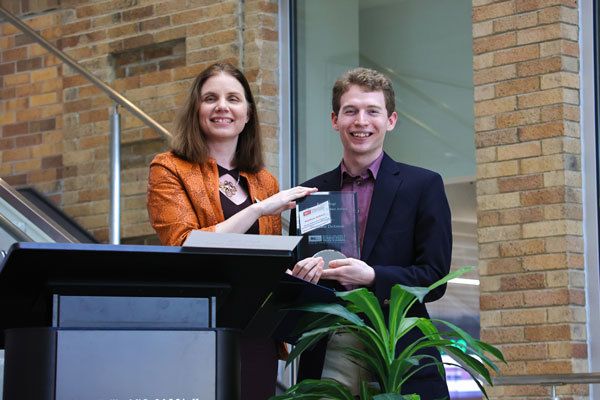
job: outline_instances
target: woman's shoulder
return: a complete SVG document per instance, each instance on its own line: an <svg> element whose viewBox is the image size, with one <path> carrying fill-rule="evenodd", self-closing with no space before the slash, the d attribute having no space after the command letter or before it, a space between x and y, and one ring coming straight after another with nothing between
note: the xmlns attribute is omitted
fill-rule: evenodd
<svg viewBox="0 0 600 400"><path fill-rule="evenodd" d="M277 184L277 179L265 168L261 168L256 174L257 179L262 182L268 182L272 183Z"/></svg>
<svg viewBox="0 0 600 400"><path fill-rule="evenodd" d="M260 170L254 173L249 173L245 172L241 173L248 178L250 182L254 181L258 185L266 190L270 193L278 191L278 183L276 178L265 168L261 168Z"/></svg>
<svg viewBox="0 0 600 400"><path fill-rule="evenodd" d="M151 162L151 166L154 165L159 165L171 169L175 169L179 170L184 169L188 169L192 168L193 164L189 162L178 156L171 151L167 151L156 155Z"/></svg>

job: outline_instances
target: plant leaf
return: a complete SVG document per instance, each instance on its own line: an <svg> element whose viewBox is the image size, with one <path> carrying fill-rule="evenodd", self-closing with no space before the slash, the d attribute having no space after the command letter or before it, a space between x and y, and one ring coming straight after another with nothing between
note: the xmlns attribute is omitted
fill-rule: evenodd
<svg viewBox="0 0 600 400"><path fill-rule="evenodd" d="M308 379L302 381L288 389L284 394L277 396L271 397L270 400L289 400L293 399L312 400L328 399L335 400L354 400L354 398L348 389L340 383L331 379L322 379L320 380Z"/></svg>
<svg viewBox="0 0 600 400"><path fill-rule="evenodd" d="M475 372L481 376L488 384L492 384L491 378L488 370L483 363L472 356L464 353L460 350L452 346L443 346L444 351L460 364L465 364L461 367L466 370L470 370L471 372Z"/></svg>
<svg viewBox="0 0 600 400"><path fill-rule="evenodd" d="M445 284L450 280L460 276L467 272L471 271L475 268L471 266L467 266L461 268L446 275L428 287L412 287L400 285L403 289L412 294L422 303L425 297L429 292L442 285Z"/></svg>
<svg viewBox="0 0 600 400"><path fill-rule="evenodd" d="M409 306L415 297L412 295L397 284L392 287L390 300L389 315L389 319L388 317L390 335L389 348L395 350L396 345L399 338L398 333L404 331L402 327L406 320L405 315Z"/></svg>
<svg viewBox="0 0 600 400"><path fill-rule="evenodd" d="M442 362L436 358L430 355L422 354L424 355L417 355L407 358L404 363L401 364L395 376L393 376L393 380L388 391L397 392L401 391L401 386L413 375L425 368L432 366L436 366L441 377L445 377L445 371ZM431 360L431 362L425 363L420 362L427 359Z"/></svg>
<svg viewBox="0 0 600 400"><path fill-rule="evenodd" d="M316 344L320 340L327 336L333 330L337 329L337 327L333 326L332 327L328 327L317 329L304 333L296 343L288 357L286 364L286 368L295 359L303 353L306 349L310 348Z"/></svg>
<svg viewBox="0 0 600 400"><path fill-rule="evenodd" d="M468 348L478 355L483 356L483 346L480 345L477 340L472 337L472 336L462 329L454 324L447 321L436 319L432 319L432 321L437 322L446 326L454 333L466 342ZM492 347L502 358L502 354L496 349L489 345L487 346ZM494 367L492 363L493 368Z"/></svg>
<svg viewBox="0 0 600 400"><path fill-rule="evenodd" d="M450 273L434 283L428 287L429 291L430 291L446 283L450 280L458 277L462 275L475 269L475 267L471 266L466 266Z"/></svg>
<svg viewBox="0 0 600 400"><path fill-rule="evenodd" d="M369 392L367 382L363 381L361 381L360 386L360 400L372 400L372 397L370 393Z"/></svg>
<svg viewBox="0 0 600 400"><path fill-rule="evenodd" d="M432 340L437 340L441 338L441 337L437 328L430 319L424 318L418 318L416 322L417 328L427 337Z"/></svg>
<svg viewBox="0 0 600 400"><path fill-rule="evenodd" d="M384 365L380 362L374 357L363 351L353 348L347 348L343 350L352 358L358 361L359 365L366 366L371 373L375 373L379 376L385 376Z"/></svg>
<svg viewBox="0 0 600 400"><path fill-rule="evenodd" d="M376 331L383 340L382 340L385 344L388 339L389 335L381 307L377 299L374 294L365 288L361 288L350 291L336 293L337 296L346 301L359 308L360 312L364 313L367 317Z"/></svg>
<svg viewBox="0 0 600 400"><path fill-rule="evenodd" d="M412 287L401 285L399 285L402 289L406 291L416 297L418 301L422 303L424 299L425 296L429 293L430 289L426 287Z"/></svg>
<svg viewBox="0 0 600 400"><path fill-rule="evenodd" d="M500 360L506 364L506 361L501 351L497 348L485 342L475 339L475 340L479 346L483 349L483 351L487 352L491 354L496 358Z"/></svg>
<svg viewBox="0 0 600 400"><path fill-rule="evenodd" d="M385 394L380 394L373 397L373 400L419 400L421 399L419 395L413 394L409 395L405 395L390 393L383 393Z"/></svg>
<svg viewBox="0 0 600 400"><path fill-rule="evenodd" d="M417 326L418 318L419 317L403 317L399 322L396 334L394 339L396 342L409 331Z"/></svg>
<svg viewBox="0 0 600 400"><path fill-rule="evenodd" d="M369 327L355 327L349 330L354 337L362 343L367 353L373 357L375 357L380 367L376 368L372 371L380 385L380 387L384 387L384 382L388 376L389 356L384 344L373 329ZM392 354L392 360L393 358L393 352Z"/></svg>
<svg viewBox="0 0 600 400"><path fill-rule="evenodd" d="M302 321L306 324L301 328L306 332L311 330L333 325L337 323L340 323L342 318L336 315L332 315L326 314L321 315L317 314L315 318L311 321Z"/></svg>
<svg viewBox="0 0 600 400"><path fill-rule="evenodd" d="M332 315L336 315L356 325L361 326L365 325L364 321L356 314L348 310L340 304L335 303L333 304L313 304L300 307L295 310L317 313L324 313Z"/></svg>
<svg viewBox="0 0 600 400"><path fill-rule="evenodd" d="M462 365L453 363L446 362L443 364L447 365L454 366L462 369L468 373L476 384L487 400L489 398L485 389L485 388L481 383L479 379L468 369L464 368Z"/></svg>

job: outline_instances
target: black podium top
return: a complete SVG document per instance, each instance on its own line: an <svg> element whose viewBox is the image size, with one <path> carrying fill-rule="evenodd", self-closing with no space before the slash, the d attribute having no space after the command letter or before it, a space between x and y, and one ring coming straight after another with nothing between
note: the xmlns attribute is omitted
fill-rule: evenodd
<svg viewBox="0 0 600 400"><path fill-rule="evenodd" d="M219 296L217 315L218 327L244 328L278 282L285 269L293 265L295 261L293 251L269 250L204 249L158 246L49 243L16 243L10 249L0 268L0 329L37 326L49 326L52 321L52 295L130 296L151 297L198 297Z"/></svg>

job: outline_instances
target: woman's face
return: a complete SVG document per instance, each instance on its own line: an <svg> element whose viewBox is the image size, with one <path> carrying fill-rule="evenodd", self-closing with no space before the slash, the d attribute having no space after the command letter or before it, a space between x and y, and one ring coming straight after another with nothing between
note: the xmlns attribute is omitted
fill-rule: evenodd
<svg viewBox="0 0 600 400"><path fill-rule="evenodd" d="M209 78L201 88L199 102L199 120L201 129L203 133L208 141L222 141L237 140L238 136L242 131L249 119L248 106L243 87L239 81L229 74L223 72Z"/></svg>

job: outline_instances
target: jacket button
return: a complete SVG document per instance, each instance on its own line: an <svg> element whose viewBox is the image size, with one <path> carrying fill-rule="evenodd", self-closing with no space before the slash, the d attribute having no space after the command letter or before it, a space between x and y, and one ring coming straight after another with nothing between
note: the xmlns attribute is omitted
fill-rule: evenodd
<svg viewBox="0 0 600 400"><path fill-rule="evenodd" d="M390 304L390 300L388 299L384 299L383 303L384 305L388 305Z"/></svg>

